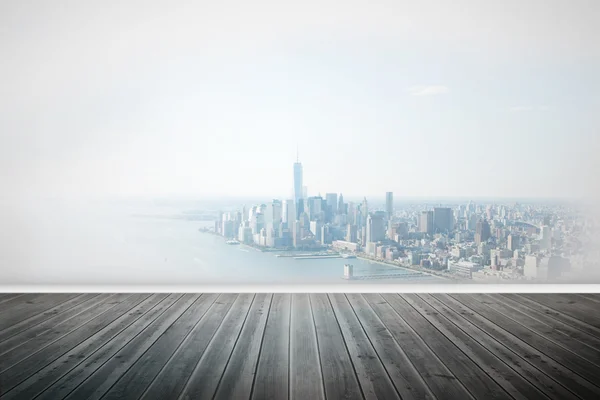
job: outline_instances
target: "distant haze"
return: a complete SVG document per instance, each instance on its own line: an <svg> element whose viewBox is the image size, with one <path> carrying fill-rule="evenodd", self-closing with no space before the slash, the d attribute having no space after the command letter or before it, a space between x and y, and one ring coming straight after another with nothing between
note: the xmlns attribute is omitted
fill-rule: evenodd
<svg viewBox="0 0 600 400"><path fill-rule="evenodd" d="M0 3L0 187L5 200L44 195L70 197L172 195L223 196L292 196L293 163L298 149L309 194L336 192L353 197L394 191L395 196L522 197L588 197L598 193L600 104L600 2L594 0L420 1L223 1L219 2L141 1L48 1L14 0Z"/></svg>

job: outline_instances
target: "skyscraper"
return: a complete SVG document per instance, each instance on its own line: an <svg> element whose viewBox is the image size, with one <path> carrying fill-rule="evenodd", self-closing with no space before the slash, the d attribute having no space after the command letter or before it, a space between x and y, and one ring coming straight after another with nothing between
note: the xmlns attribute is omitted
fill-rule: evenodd
<svg viewBox="0 0 600 400"><path fill-rule="evenodd" d="M294 165L294 199L297 204L299 200L303 198L303 168L301 164L298 159Z"/></svg>
<svg viewBox="0 0 600 400"><path fill-rule="evenodd" d="M366 227L366 223L368 215L368 203L366 197L365 197L362 203L360 210L362 217L361 225Z"/></svg>
<svg viewBox="0 0 600 400"><path fill-rule="evenodd" d="M337 193L326 193L326 201L329 212L330 211L332 215L336 215L337 213L338 208L337 197Z"/></svg>
<svg viewBox="0 0 600 400"><path fill-rule="evenodd" d="M307 201L305 209L311 221L321 218L321 214L323 210L324 200L319 196L314 196L307 198Z"/></svg>
<svg viewBox="0 0 600 400"><path fill-rule="evenodd" d="M295 203L293 199L287 199L289 200L284 200L282 206L282 222L283 222L287 223L289 227L290 226L292 221L295 221L297 217L295 210Z"/></svg>
<svg viewBox="0 0 600 400"><path fill-rule="evenodd" d="M386 192L386 213L387 219L391 219L391 218L393 215L393 192Z"/></svg>
<svg viewBox="0 0 600 400"><path fill-rule="evenodd" d="M485 220L481 220L476 224L476 228L475 241L478 246L481 243L485 243L491 236L491 229L489 223Z"/></svg>
<svg viewBox="0 0 600 400"><path fill-rule="evenodd" d="M419 229L420 233L433 234L434 228L434 212L432 211L422 211L420 216L419 223Z"/></svg>
<svg viewBox="0 0 600 400"><path fill-rule="evenodd" d="M382 215L375 213L368 215L367 219L366 228L366 243L377 242L381 241L385 239L385 234L386 230L385 221Z"/></svg>
<svg viewBox="0 0 600 400"><path fill-rule="evenodd" d="M337 207L338 213L343 214L345 214L346 213L345 206L343 198L343 195L340 193L338 201L338 205Z"/></svg>
<svg viewBox="0 0 600 400"><path fill-rule="evenodd" d="M267 205L265 212L265 227L268 232L278 229L280 223L282 218L282 204L280 200L275 199Z"/></svg>
<svg viewBox="0 0 600 400"><path fill-rule="evenodd" d="M515 234L511 234L508 236L507 243L507 248L513 252L518 249L520 244L520 240L519 236L513 235Z"/></svg>
<svg viewBox="0 0 600 400"><path fill-rule="evenodd" d="M358 239L357 230L357 226L355 225L348 224L347 226L346 241L351 242L356 242Z"/></svg>
<svg viewBox="0 0 600 400"><path fill-rule="evenodd" d="M454 219L452 209L448 208L434 207L433 214L434 212L434 232L448 232L453 230Z"/></svg>

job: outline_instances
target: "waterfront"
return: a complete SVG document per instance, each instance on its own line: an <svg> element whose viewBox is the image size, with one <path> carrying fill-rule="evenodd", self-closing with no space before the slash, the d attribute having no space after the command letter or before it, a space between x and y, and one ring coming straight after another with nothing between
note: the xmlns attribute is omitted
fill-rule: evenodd
<svg viewBox="0 0 600 400"><path fill-rule="evenodd" d="M357 259L296 259L276 256L274 252L265 252L243 245L227 245L222 237L203 233L198 230L211 222L179 218L187 209L146 204L110 205L102 203L74 205L52 204L37 205L20 214L9 235L5 237L5 250L0 258L0 281L4 284L189 284L299 284L356 283L343 279L343 266L346 262L354 265L355 275L402 274L404 270L374 262ZM402 283L415 280L421 283L443 281L435 278L403 279L372 280L373 283ZM18 264L20 268L7 268Z"/></svg>

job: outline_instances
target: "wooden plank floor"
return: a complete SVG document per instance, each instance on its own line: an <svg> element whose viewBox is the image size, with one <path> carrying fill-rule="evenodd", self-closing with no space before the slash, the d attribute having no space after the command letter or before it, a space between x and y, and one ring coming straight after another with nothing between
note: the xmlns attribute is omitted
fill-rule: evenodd
<svg viewBox="0 0 600 400"><path fill-rule="evenodd" d="M245 294L12 294L0 294L0 399L209 399L528 399L595 399L600 397L600 295L590 294Z"/></svg>

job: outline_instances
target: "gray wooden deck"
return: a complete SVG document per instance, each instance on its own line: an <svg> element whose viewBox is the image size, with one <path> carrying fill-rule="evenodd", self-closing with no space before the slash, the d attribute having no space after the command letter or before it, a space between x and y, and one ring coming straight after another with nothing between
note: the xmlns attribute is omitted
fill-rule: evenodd
<svg viewBox="0 0 600 400"><path fill-rule="evenodd" d="M375 399L600 399L600 295L580 294L525 295L367 294L258 294L0 294L0 399L115 399L120 398L179 399Z"/></svg>

